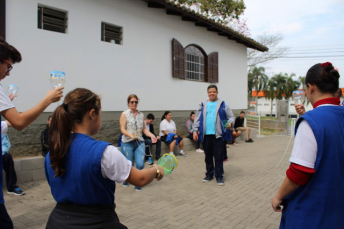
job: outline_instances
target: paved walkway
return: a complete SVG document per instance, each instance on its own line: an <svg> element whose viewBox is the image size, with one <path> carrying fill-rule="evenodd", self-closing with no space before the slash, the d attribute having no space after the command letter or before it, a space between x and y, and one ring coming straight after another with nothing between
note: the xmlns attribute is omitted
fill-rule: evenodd
<svg viewBox="0 0 344 229"><path fill-rule="evenodd" d="M205 171L204 155L196 152L188 152L188 157L179 157L179 166L174 172L159 182L155 181L144 188L142 192L136 192L133 186L123 187L119 184L116 191L116 211L121 222L129 228L243 228L247 229L254 228L269 229L278 228L281 214L273 212L270 201L282 182L288 165L288 160L294 140L287 136L271 136L257 139L252 144L241 142L228 150L229 161L224 164L225 176L225 186L218 186L215 179L208 183L202 183ZM46 181L24 183L20 186L27 194L23 196L15 196L5 193L6 206L16 228L20 229L25 228L44 228L49 215L55 204ZM290 143L288 150L286 150L288 143Z"/></svg>

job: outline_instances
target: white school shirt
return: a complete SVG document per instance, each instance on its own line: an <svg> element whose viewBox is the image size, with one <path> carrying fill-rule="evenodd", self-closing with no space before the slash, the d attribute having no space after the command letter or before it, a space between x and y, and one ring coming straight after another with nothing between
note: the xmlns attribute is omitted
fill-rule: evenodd
<svg viewBox="0 0 344 229"><path fill-rule="evenodd" d="M8 128L8 126L6 122L5 121L1 121L1 134L7 134Z"/></svg>
<svg viewBox="0 0 344 229"><path fill-rule="evenodd" d="M4 90L1 84L0 85L0 112L16 107L14 105L7 94ZM1 134L6 134L8 130L8 127L6 122L5 121L1 121Z"/></svg>
<svg viewBox="0 0 344 229"><path fill-rule="evenodd" d="M112 145L108 145L105 149L101 160L101 171L104 178L107 178L118 183L123 183L128 178L131 171L132 165L131 161L127 160L124 156L116 147Z"/></svg>
<svg viewBox="0 0 344 229"><path fill-rule="evenodd" d="M14 105L7 94L4 90L1 84L0 85L0 112L7 110L11 108L12 108L16 107Z"/></svg>
<svg viewBox="0 0 344 229"><path fill-rule="evenodd" d="M296 136L295 137L293 149L290 157L289 161L296 164L302 165L302 166L314 169L315 163L317 156L317 143L313 132L311 128L306 120L303 120L299 125ZM328 104L324 104L319 106L334 106L336 105Z"/></svg>
<svg viewBox="0 0 344 229"><path fill-rule="evenodd" d="M162 122L161 120L160 127L160 129L159 136L163 136L165 135L162 131L164 130L168 132L169 133L174 133L175 129L176 131L176 126L173 120L172 119L169 123L165 118Z"/></svg>

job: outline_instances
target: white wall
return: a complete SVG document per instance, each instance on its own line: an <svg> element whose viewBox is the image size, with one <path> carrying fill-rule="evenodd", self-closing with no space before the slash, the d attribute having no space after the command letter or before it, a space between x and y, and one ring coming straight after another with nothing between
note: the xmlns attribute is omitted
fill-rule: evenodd
<svg viewBox="0 0 344 229"><path fill-rule="evenodd" d="M182 21L180 16L167 15L165 10L160 9L148 8L146 3L140 0L95 0L8 0L6 4L6 40L21 52L23 59L22 63L14 65L11 75L1 82L5 89L9 83L19 86L18 97L14 102L19 111L24 111L37 104L50 88L49 79L49 72L55 70L66 72L65 93L77 87L85 87L99 94L102 98L102 108L106 111L121 111L127 108L126 99L129 94L134 93L138 95L140 99L139 110L185 110L196 109L199 102L207 99L206 89L209 83L181 80L172 78L172 39L175 38L185 46L192 43L200 45L208 54L215 51L219 51L219 97L229 102L232 109L245 109L247 105L247 94L246 47L216 33L207 31L205 27L196 27L194 23ZM39 3L48 6L68 11L68 34L63 34L37 28L37 7ZM101 25L102 21L123 27L123 45L117 45L101 41ZM57 105L53 104L45 111L53 111Z"/></svg>

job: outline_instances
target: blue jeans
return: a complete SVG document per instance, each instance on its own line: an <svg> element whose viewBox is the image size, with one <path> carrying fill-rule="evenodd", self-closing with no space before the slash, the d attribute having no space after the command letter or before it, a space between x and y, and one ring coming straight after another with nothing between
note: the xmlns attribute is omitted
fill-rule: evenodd
<svg viewBox="0 0 344 229"><path fill-rule="evenodd" d="M211 178L215 175L216 179L223 178L224 171L223 166L223 150L226 144L226 142L221 140L223 139L222 138L218 138L216 139L215 135L205 135L203 143L203 145L205 153L206 173L206 177ZM215 168L214 165L214 160L215 162Z"/></svg>
<svg viewBox="0 0 344 229"><path fill-rule="evenodd" d="M134 158L135 156L135 160L136 168L140 170L143 169L144 165L145 153L145 146L144 142L134 140L127 143L122 143L121 147L121 151L124 156L129 160L132 162L132 166L134 166Z"/></svg>

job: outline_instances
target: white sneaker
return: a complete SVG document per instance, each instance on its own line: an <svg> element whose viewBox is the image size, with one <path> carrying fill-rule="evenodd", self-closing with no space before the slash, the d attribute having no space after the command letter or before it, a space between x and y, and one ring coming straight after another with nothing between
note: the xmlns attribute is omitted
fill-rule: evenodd
<svg viewBox="0 0 344 229"><path fill-rule="evenodd" d="M179 158L173 153L173 152L169 154L173 155L175 158Z"/></svg>
<svg viewBox="0 0 344 229"><path fill-rule="evenodd" d="M187 156L185 152L180 152L180 155L183 156Z"/></svg>
<svg viewBox="0 0 344 229"><path fill-rule="evenodd" d="M201 149L197 149L196 152L200 153L204 153L205 152Z"/></svg>

